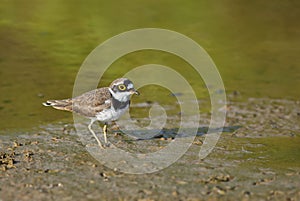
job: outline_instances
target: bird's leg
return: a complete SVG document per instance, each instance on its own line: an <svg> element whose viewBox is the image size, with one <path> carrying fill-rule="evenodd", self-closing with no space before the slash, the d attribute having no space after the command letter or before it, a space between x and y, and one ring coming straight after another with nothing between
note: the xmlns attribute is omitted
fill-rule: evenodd
<svg viewBox="0 0 300 201"><path fill-rule="evenodd" d="M91 132L98 143L98 145L101 146L99 147L103 149L104 148L101 143L100 141L94 132L91 127L94 122L94 120L91 120L90 124L88 126L89 131Z"/></svg>
<svg viewBox="0 0 300 201"><path fill-rule="evenodd" d="M105 123L103 127L103 132L105 144L107 145L107 123Z"/></svg>

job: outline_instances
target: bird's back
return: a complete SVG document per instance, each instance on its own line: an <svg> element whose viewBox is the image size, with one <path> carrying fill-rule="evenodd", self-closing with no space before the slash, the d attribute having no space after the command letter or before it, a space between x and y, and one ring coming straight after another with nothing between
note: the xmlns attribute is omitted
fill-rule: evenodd
<svg viewBox="0 0 300 201"><path fill-rule="evenodd" d="M111 95L107 86L102 88L99 88L85 93L76 97L68 99L58 100L49 100L45 103L42 104L46 106L51 106L56 109L74 112L86 117L91 118L96 116L96 114L106 109L111 107Z"/></svg>

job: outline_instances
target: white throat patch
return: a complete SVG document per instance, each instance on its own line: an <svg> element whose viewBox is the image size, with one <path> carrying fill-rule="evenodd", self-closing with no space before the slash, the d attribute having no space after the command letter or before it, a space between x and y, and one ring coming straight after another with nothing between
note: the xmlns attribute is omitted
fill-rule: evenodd
<svg viewBox="0 0 300 201"><path fill-rule="evenodd" d="M110 92L114 98L121 102L125 102L129 100L130 98L131 93L129 92L123 92L115 93L110 87L109 90Z"/></svg>

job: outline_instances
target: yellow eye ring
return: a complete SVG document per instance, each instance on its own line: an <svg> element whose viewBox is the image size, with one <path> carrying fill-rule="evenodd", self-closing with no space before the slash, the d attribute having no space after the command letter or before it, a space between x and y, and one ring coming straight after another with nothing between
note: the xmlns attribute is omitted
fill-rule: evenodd
<svg viewBox="0 0 300 201"><path fill-rule="evenodd" d="M126 90L126 86L123 84L119 85L118 86L119 90L123 91Z"/></svg>

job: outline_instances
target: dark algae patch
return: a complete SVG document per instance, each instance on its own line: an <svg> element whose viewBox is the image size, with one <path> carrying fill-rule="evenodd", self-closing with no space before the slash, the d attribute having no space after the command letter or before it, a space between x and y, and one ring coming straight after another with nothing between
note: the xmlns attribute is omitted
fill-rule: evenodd
<svg viewBox="0 0 300 201"><path fill-rule="evenodd" d="M287 167L295 168L300 167L300 139L299 135L294 137L290 137L286 138L286 137L263 138L256 140L251 140L253 144L254 143L262 144L265 150L264 151L260 154L265 156L265 160L264 162L266 166L281 169L283 169ZM252 151L255 152L255 150Z"/></svg>

